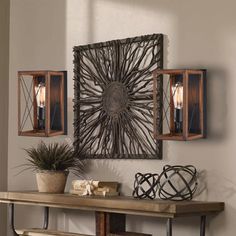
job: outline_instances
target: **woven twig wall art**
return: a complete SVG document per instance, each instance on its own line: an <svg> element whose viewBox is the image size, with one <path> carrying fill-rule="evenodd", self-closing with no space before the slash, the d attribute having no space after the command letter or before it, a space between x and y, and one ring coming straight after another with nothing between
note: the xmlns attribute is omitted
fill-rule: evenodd
<svg viewBox="0 0 236 236"><path fill-rule="evenodd" d="M152 71L157 68L162 68L163 64L163 34L149 35L125 39L74 47L74 139L74 147L80 158L99 159L111 159L124 158L135 159L139 158L148 159L162 159L162 142L153 138L153 122L156 122L158 129L162 129L161 118L161 102L157 110L157 118L153 121L153 88ZM162 86L162 79L158 79L157 94L157 101L162 101L158 96L161 96Z"/></svg>

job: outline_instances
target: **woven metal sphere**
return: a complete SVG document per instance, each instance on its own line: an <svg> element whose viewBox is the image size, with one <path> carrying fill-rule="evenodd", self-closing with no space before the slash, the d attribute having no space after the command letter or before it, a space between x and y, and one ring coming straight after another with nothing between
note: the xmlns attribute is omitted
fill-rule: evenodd
<svg viewBox="0 0 236 236"><path fill-rule="evenodd" d="M136 173L135 178L134 184L133 197L142 199L146 198L153 199L156 197L156 194L158 186L158 174L145 173L145 174L140 173Z"/></svg>
<svg viewBox="0 0 236 236"><path fill-rule="evenodd" d="M173 166L167 165L163 167L163 171L160 175L158 181L159 188L158 193L158 194L161 199L168 200L180 201L187 200L191 200L197 188L197 172L195 167L191 165L184 166L178 165Z"/></svg>

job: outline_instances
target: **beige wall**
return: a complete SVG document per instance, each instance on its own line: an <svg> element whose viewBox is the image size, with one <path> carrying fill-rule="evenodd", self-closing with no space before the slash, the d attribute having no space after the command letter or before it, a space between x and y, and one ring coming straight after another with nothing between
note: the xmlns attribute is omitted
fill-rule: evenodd
<svg viewBox="0 0 236 236"><path fill-rule="evenodd" d="M165 67L170 68L179 68L184 67L208 69L208 139L191 142L164 142L164 155L162 161L127 160L93 161L88 176L97 179L119 180L123 185L122 193L131 195L134 175L137 172L159 172L164 164L194 164L201 172L201 180L200 185L206 185L207 189L197 198L203 200L226 201L226 212L212 218L207 235L212 236L234 236L236 228L234 221L236 217L236 178L235 167L236 163L234 155L236 139L236 109L234 105L236 98L234 91L236 84L235 76L236 72L235 62L236 48L236 18L234 10L236 6L233 0L222 1L204 0L165 0L72 0L67 1L59 0L40 0L36 1L28 0L12 0L11 9L10 70L9 153L8 184L9 190L35 189L35 181L31 172L26 172L16 177L17 170L13 167L25 163L25 155L22 148L37 144L40 138L17 137L17 121L16 74L18 70L39 69L68 69L69 105L69 136L73 135L73 116L71 100L73 96L73 60L72 47L76 45L161 32L165 35ZM88 233L94 233L94 226L89 223L94 215L87 213L64 210L60 212L58 221L53 221L54 226L67 230L74 231L78 230ZM128 229L151 233L155 236L164 234L165 226L163 220L159 221L153 218L138 218L129 216ZM192 219L177 220L174 230L176 236L199 235L197 224L199 219ZM31 225L37 225L39 210L38 208L30 219ZM26 220L18 217L17 225L27 224ZM65 136L45 140L64 140ZM18 211L25 212L25 208Z"/></svg>
<svg viewBox="0 0 236 236"><path fill-rule="evenodd" d="M10 5L10 1L6 0L2 0L0 3L0 72L1 70L0 77L0 106L1 110L0 121L0 164L0 191L7 191L7 163L8 147L7 149L8 135L8 91L9 69L9 35ZM0 208L0 235L6 235L6 209L3 205Z"/></svg>

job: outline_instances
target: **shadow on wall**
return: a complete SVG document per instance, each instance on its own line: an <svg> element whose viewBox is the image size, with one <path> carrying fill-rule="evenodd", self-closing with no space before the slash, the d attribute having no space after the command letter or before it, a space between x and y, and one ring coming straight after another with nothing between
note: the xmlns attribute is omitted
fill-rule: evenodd
<svg viewBox="0 0 236 236"><path fill-rule="evenodd" d="M87 39L88 37L88 42L93 42L94 40L94 33L95 25L94 27L95 15L96 14L93 4L94 4L94 0L89 0L88 3L88 19L89 19L88 23L88 27L89 29Z"/></svg>
<svg viewBox="0 0 236 236"><path fill-rule="evenodd" d="M208 171L206 177L208 188L209 193L208 194L207 199L211 200L220 201L225 201L227 198L227 200L229 203L234 201L236 198L236 182L233 180L226 178L225 177L224 172L220 172L216 170L210 170L212 171Z"/></svg>
<svg viewBox="0 0 236 236"><path fill-rule="evenodd" d="M154 11L160 11L160 8L173 8L173 1L169 0L163 2L163 1L150 0L115 0L101 0L107 2L112 2L112 3L121 5L122 4L128 6L133 6L141 8L145 10Z"/></svg>
<svg viewBox="0 0 236 236"><path fill-rule="evenodd" d="M213 170L203 170L199 172L198 177L198 188L195 194L194 195L194 199L197 200L205 201L209 200L216 201L225 201L226 198L228 201L232 201L232 199L236 198L236 182L230 179L226 178L225 179L224 173L220 173L219 171Z"/></svg>
<svg viewBox="0 0 236 236"><path fill-rule="evenodd" d="M68 100L67 105L68 103L67 109L68 109L67 113L68 117L68 137L71 141L73 144L73 139L74 129L73 125L74 119L73 102L73 98L69 97Z"/></svg>
<svg viewBox="0 0 236 236"><path fill-rule="evenodd" d="M207 126L208 130L207 132L207 136L210 141L221 141L227 138L228 131L229 131L228 127L227 116L227 91L228 81L229 77L226 70L218 68L213 68L209 67L207 73Z"/></svg>

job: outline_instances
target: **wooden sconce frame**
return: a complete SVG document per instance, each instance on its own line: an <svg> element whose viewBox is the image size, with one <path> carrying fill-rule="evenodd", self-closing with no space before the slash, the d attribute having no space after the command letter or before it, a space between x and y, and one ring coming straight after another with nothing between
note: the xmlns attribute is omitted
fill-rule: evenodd
<svg viewBox="0 0 236 236"><path fill-rule="evenodd" d="M18 74L18 135L21 136L49 137L54 136L60 135L67 134L67 73L64 71L19 71ZM38 76L44 78L45 82L46 91L45 108L45 129L41 130L38 129L37 112L37 107L36 96L34 88L37 84L37 80ZM59 99L59 105L58 109L60 114L58 119L60 119L60 129L53 129L51 119L51 104L53 99ZM51 78L55 76L59 77L59 84L57 88L57 91L53 92L53 86L51 83ZM23 77L25 76L29 76L33 78L29 87L27 87L26 83ZM27 119L31 121L32 129L25 130L24 127ZM24 111L22 111L22 90L24 94L25 104Z"/></svg>
<svg viewBox="0 0 236 236"><path fill-rule="evenodd" d="M153 82L154 100L154 121L157 117L158 103L161 102L154 98L158 97L157 82L158 79L164 80L164 75L169 76L169 83L167 83L167 89L170 90L173 82L177 76L181 76L183 84L183 129L181 133L175 133L174 122L174 108L173 97L170 96L170 101L168 101L169 108L169 114L167 115L168 111L164 111L165 114L162 113L162 120L169 119L169 133L160 133L154 122L154 138L161 140L171 140L184 141L198 139L206 137L206 70L187 69L168 69L165 70L157 69L153 72L154 84ZM199 117L195 123L190 122L190 113ZM159 97L164 97L163 92L166 98L168 91L164 92L164 87L162 93ZM192 101L197 103L193 105L198 108L194 111ZM194 81L197 75L198 82ZM163 104L163 109L165 109Z"/></svg>

